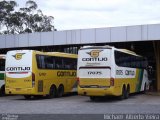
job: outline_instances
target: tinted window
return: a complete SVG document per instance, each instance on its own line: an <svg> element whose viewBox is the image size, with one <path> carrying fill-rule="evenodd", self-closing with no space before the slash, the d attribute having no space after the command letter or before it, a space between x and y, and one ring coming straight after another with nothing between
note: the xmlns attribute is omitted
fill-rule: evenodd
<svg viewBox="0 0 160 120"><path fill-rule="evenodd" d="M50 56L40 55L36 55L37 63L37 67L40 69L56 69L71 70L76 70L77 64L77 59L75 58L70 58L60 57Z"/></svg>
<svg viewBox="0 0 160 120"><path fill-rule="evenodd" d="M38 55L36 56L37 62L37 67L41 69L44 69L45 67L45 65L44 56L40 55Z"/></svg>
<svg viewBox="0 0 160 120"><path fill-rule="evenodd" d="M75 69L76 71L77 67L77 60L75 59L69 58L65 58L63 59L64 69Z"/></svg>
<svg viewBox="0 0 160 120"><path fill-rule="evenodd" d="M147 60L142 57L138 56L136 56L132 55L117 51L115 51L115 59L116 65L123 67L139 68L146 68L147 66Z"/></svg>

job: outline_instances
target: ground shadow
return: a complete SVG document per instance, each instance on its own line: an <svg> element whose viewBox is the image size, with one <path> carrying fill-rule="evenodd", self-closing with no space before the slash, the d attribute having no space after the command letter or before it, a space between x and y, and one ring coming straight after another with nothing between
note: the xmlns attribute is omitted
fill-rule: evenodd
<svg viewBox="0 0 160 120"><path fill-rule="evenodd" d="M128 99L120 99L120 97L114 96L109 96L101 97L97 97L94 101L90 100L90 98L88 98L88 100L85 102L101 103L102 101L102 103L107 102L105 103L110 103L115 102L113 103L123 101L130 99L136 99L137 97L138 96L144 94L142 93L134 93L130 94L130 95Z"/></svg>
<svg viewBox="0 0 160 120"><path fill-rule="evenodd" d="M45 96L34 96L30 98L32 99L26 99L22 96L21 98L13 99L16 100L20 100L33 101L40 100L44 100L49 99L47 100L52 99L63 99L65 97L69 97L78 95L77 94L77 92L71 92L73 93L68 93L63 95L62 97L48 98ZM12 96L13 96L13 95L12 94Z"/></svg>

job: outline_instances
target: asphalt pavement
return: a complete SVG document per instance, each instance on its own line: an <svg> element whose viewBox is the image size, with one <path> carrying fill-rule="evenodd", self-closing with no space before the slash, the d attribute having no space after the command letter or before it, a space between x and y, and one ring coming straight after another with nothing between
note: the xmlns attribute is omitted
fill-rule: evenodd
<svg viewBox="0 0 160 120"><path fill-rule="evenodd" d="M59 116L56 115L67 115L63 117L69 117L76 118L81 115L88 115L93 117L92 120L99 116L99 117L103 119L107 119L109 117L104 115L121 114L146 114L160 114L160 96L152 95L147 95L143 94L139 94L131 95L129 99L121 100L115 97L109 97L98 99L96 102L90 101L89 97L83 96L74 95L70 95L64 96L60 98L47 99L43 98L44 99L39 99L25 100L23 96L8 96L0 97L0 112L4 117L4 119L6 115L17 115L22 114L25 116L26 114L33 115L42 115L42 117L37 117L42 119L45 114L49 119L49 117L53 118L53 114L55 118ZM79 116L74 116L77 115ZM83 116L81 119L82 120Z"/></svg>

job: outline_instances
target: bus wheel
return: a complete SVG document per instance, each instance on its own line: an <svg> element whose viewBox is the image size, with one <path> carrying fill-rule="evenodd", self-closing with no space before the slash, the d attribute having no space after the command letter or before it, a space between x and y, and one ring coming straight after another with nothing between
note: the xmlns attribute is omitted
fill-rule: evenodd
<svg viewBox="0 0 160 120"><path fill-rule="evenodd" d="M55 98L57 93L56 88L55 84L54 86L53 84L50 89L50 91L48 97L49 98Z"/></svg>
<svg viewBox="0 0 160 120"><path fill-rule="evenodd" d="M90 96L90 100L93 101L97 100L96 99L96 96Z"/></svg>
<svg viewBox="0 0 160 120"><path fill-rule="evenodd" d="M64 93L64 87L65 86L61 85L58 87L58 91L57 95L58 97L62 97L62 96Z"/></svg>
<svg viewBox="0 0 160 120"><path fill-rule="evenodd" d="M126 90L125 86L123 86L122 91L122 93L120 97L120 100L123 100L125 98Z"/></svg>
<svg viewBox="0 0 160 120"><path fill-rule="evenodd" d="M125 99L128 99L129 98L130 90L130 86L128 84L127 89L125 93Z"/></svg>
<svg viewBox="0 0 160 120"><path fill-rule="evenodd" d="M0 90L0 96L4 96L5 94L5 86L3 85Z"/></svg>
<svg viewBox="0 0 160 120"><path fill-rule="evenodd" d="M24 98L28 100L31 99L31 95L24 95Z"/></svg>

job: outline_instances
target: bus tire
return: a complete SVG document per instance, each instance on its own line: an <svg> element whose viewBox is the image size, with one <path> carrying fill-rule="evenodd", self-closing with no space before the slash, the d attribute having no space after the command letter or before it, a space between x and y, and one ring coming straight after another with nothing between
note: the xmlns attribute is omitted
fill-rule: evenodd
<svg viewBox="0 0 160 120"><path fill-rule="evenodd" d="M93 101L97 100L96 99L96 96L90 96L90 100Z"/></svg>
<svg viewBox="0 0 160 120"><path fill-rule="evenodd" d="M4 96L5 94L5 85L3 85L0 90L0 96Z"/></svg>
<svg viewBox="0 0 160 120"><path fill-rule="evenodd" d="M24 95L24 97L25 99L30 100L31 99L31 95Z"/></svg>
<svg viewBox="0 0 160 120"><path fill-rule="evenodd" d="M55 85L52 85L50 88L49 95L46 97L48 98L52 99L50 98L55 98L57 94L57 90Z"/></svg>
<svg viewBox="0 0 160 120"><path fill-rule="evenodd" d="M126 88L124 84L123 86L121 96L119 97L121 101L122 100L125 98L126 91Z"/></svg>
<svg viewBox="0 0 160 120"><path fill-rule="evenodd" d="M127 85L127 89L125 93L125 99L128 99L129 97L130 91L130 87L131 86Z"/></svg>
<svg viewBox="0 0 160 120"><path fill-rule="evenodd" d="M62 84L58 87L57 96L58 97L62 97L64 93L64 86Z"/></svg>

